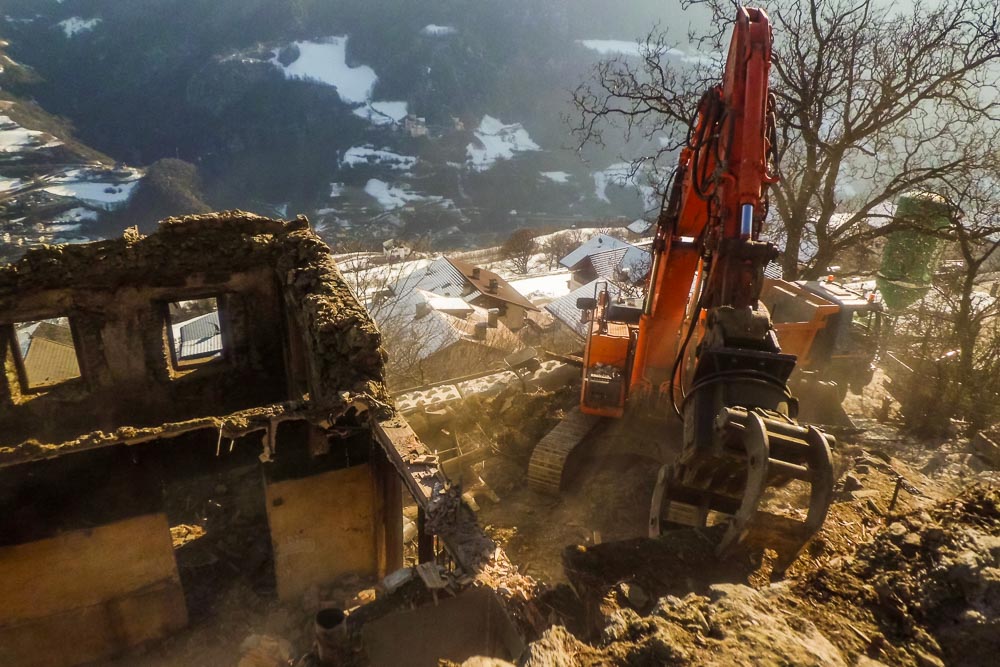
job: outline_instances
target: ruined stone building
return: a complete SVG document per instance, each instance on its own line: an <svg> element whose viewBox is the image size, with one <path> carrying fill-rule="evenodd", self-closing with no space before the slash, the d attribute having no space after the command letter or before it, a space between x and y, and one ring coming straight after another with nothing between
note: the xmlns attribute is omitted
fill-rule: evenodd
<svg viewBox="0 0 1000 667"><path fill-rule="evenodd" d="M278 599L297 600L310 585L348 572L382 577L401 565L401 484L384 443L380 446L367 414L386 399L382 382L383 353L377 328L346 286L325 245L302 220L287 223L236 212L167 220L148 238L129 230L123 238L76 246L43 247L0 269L0 514L0 665L68 665L99 659L176 630L199 614L205 593L194 566L180 571L170 530L197 518L225 522L245 567L262 571Z"/></svg>

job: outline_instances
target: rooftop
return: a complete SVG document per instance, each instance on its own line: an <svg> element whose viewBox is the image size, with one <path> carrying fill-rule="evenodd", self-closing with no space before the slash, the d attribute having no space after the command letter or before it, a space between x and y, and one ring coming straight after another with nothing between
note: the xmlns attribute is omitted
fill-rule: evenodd
<svg viewBox="0 0 1000 667"><path fill-rule="evenodd" d="M453 267L462 274L463 278L470 283L485 297L502 301L530 310L538 309L525 297L516 290L503 278L498 274L457 259L447 258Z"/></svg>
<svg viewBox="0 0 1000 667"><path fill-rule="evenodd" d="M615 300L621 292L620 288L614 283L603 279L596 279L545 305L544 308L558 320L575 332L582 338L587 334L587 324L581 321L584 312L576 306L577 299L587 297L592 298L596 296L598 283L606 283L610 297Z"/></svg>
<svg viewBox="0 0 1000 667"><path fill-rule="evenodd" d="M561 259L559 263L566 268L573 269L581 262L591 255L596 253L619 248L630 247L631 244L611 236L602 233L595 236L582 244L573 251Z"/></svg>

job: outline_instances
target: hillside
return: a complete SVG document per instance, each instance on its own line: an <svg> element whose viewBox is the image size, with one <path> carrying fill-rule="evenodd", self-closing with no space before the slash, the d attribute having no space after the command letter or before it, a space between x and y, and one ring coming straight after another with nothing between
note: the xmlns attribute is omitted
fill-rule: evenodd
<svg viewBox="0 0 1000 667"><path fill-rule="evenodd" d="M501 4L457 0L320 2L316 0L154 0L127 4L111 0L10 1L0 22L0 36L8 40L10 57L29 67L34 76L4 80L5 89L71 121L80 140L120 162L146 166L168 157L195 164L208 207L238 207L274 215L308 214L328 238L433 233L441 244L460 245L524 225L568 226L578 220L639 216L656 205L645 182L624 183L620 156L639 147L618 145L576 153L563 116L570 114L569 93L602 55L635 51L634 39L668 18L661 3L645 0L614 8L600 2L518 0Z"/></svg>

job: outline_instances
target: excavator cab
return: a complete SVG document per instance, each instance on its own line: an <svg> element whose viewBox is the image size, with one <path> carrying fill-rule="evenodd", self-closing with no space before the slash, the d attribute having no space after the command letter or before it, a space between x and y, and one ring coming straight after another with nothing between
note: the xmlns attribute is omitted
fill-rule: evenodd
<svg viewBox="0 0 1000 667"><path fill-rule="evenodd" d="M583 311L590 329L584 355L584 373L581 392L581 411L586 414L608 417L620 417L624 414L639 322L642 312L641 307L631 305L622 297L613 297L608 285L605 281L595 286L595 296L577 299L577 307Z"/></svg>

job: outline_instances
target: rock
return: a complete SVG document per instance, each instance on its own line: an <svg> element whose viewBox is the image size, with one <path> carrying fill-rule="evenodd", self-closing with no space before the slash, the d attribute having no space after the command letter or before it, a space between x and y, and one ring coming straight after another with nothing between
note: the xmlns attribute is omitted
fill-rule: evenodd
<svg viewBox="0 0 1000 667"><path fill-rule="evenodd" d="M843 488L846 493L850 493L854 491L858 491L864 487L855 475L850 473L845 476L843 482Z"/></svg>
<svg viewBox="0 0 1000 667"><path fill-rule="evenodd" d="M523 667L577 667L583 663L583 658L587 656L591 657L600 655L599 651L593 649L572 636L564 626L555 626L545 631L538 640L529 644L523 657Z"/></svg>
<svg viewBox="0 0 1000 667"><path fill-rule="evenodd" d="M996 469L1000 469L1000 445L993 438L982 432L980 432L973 438L971 443L973 450L977 455Z"/></svg>
<svg viewBox="0 0 1000 667"><path fill-rule="evenodd" d="M607 624L602 632L602 638L605 642L609 642L622 639L629 635L630 626L641 619L635 612L628 608L622 608L606 616L605 620Z"/></svg>
<svg viewBox="0 0 1000 667"><path fill-rule="evenodd" d="M889 534L893 540L898 542L900 540L907 534L908 530L906 526L902 523L897 521L889 525L887 529Z"/></svg>
<svg viewBox="0 0 1000 667"><path fill-rule="evenodd" d="M649 597L642 588L635 583L623 583L619 584L618 589L625 597L631 606L637 610L641 610L645 608L649 602Z"/></svg>
<svg viewBox="0 0 1000 667"><path fill-rule="evenodd" d="M904 536L901 547L906 555L913 555L919 551L922 543L922 539L919 533L909 533Z"/></svg>
<svg viewBox="0 0 1000 667"><path fill-rule="evenodd" d="M461 665L461 667L516 667L513 663L497 658L481 656L474 656L465 660Z"/></svg>
<svg viewBox="0 0 1000 667"><path fill-rule="evenodd" d="M292 646L286 639L265 635L250 635L241 643L240 650L242 655L237 667L287 667L292 657Z"/></svg>
<svg viewBox="0 0 1000 667"><path fill-rule="evenodd" d="M916 663L921 667L945 667L945 663L938 657L924 651L914 648L913 652Z"/></svg>

